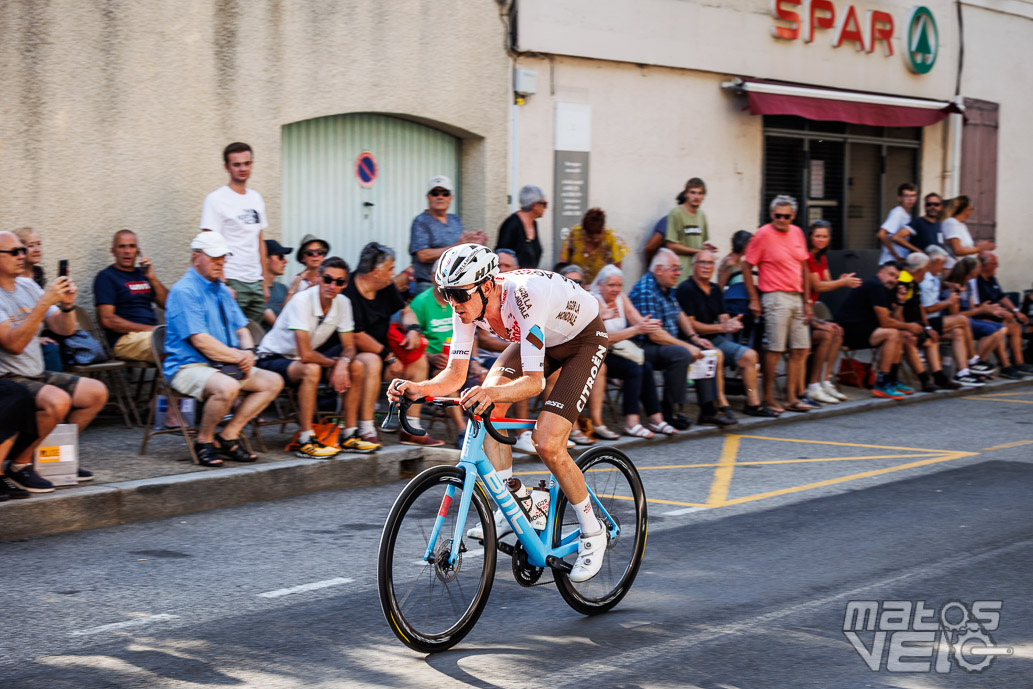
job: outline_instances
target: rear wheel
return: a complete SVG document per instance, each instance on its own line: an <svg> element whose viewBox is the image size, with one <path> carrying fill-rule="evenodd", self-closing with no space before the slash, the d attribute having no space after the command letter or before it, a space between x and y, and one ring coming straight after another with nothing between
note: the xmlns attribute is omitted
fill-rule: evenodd
<svg viewBox="0 0 1033 689"><path fill-rule="evenodd" d="M639 475L631 460L621 451L610 448L593 448L580 456L576 462L585 474L586 484L595 498L592 505L609 535L602 568L596 576L585 582L574 584L563 572L555 571L555 581L561 595L572 608L583 614L597 614L610 610L627 594L638 572L645 548L647 525L646 499ZM565 496L561 492L557 506L557 517L553 533L553 547L558 546L565 536L578 528L577 518ZM565 559L572 564L576 558L575 554Z"/></svg>
<svg viewBox="0 0 1033 689"><path fill-rule="evenodd" d="M462 538L458 561L451 565L448 561L456 526L462 493L464 471L456 467L433 467L414 478L397 498L387 518L381 540L378 564L378 586L382 608L392 630L405 645L419 652L429 653L447 650L465 637L474 626L489 597L496 565L495 528L492 511L481 486L475 487L468 515L460 531ZM444 512L445 520L432 549L432 563L423 558L439 511ZM469 529L478 525L483 532L483 544L465 535ZM451 485L456 490L451 500L446 497L446 491Z"/></svg>

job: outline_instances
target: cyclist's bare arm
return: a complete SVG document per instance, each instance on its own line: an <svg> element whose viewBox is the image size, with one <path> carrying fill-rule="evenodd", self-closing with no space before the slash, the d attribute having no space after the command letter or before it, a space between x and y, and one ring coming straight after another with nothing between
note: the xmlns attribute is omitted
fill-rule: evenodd
<svg viewBox="0 0 1033 689"><path fill-rule="evenodd" d="M483 386L475 386L466 391L461 398L461 403L464 407L473 409L475 413L479 413L489 405L496 403L513 403L534 397L540 394L544 388L545 384L544 374L540 372L529 372L515 379L499 384L490 384Z"/></svg>
<svg viewBox="0 0 1033 689"><path fill-rule="evenodd" d="M388 387L387 396L392 402L397 401L402 393L411 400L429 396L441 396L456 393L466 380L469 366L470 359L451 359L446 366L434 377L426 381L418 383L395 378Z"/></svg>

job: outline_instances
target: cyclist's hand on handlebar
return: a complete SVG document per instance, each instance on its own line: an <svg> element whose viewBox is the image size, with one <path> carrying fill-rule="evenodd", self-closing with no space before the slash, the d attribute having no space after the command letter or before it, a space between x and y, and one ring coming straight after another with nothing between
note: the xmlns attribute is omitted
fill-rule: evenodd
<svg viewBox="0 0 1033 689"><path fill-rule="evenodd" d="M460 403L464 408L472 410L476 414L481 414L485 409L496 401L493 388L487 388L480 386L473 386L463 392L460 398Z"/></svg>
<svg viewBox="0 0 1033 689"><path fill-rule="evenodd" d="M395 378L388 387L387 392L388 399L393 403L397 402L404 396L410 399L415 399L419 396L414 394L410 389L411 381L404 380Z"/></svg>

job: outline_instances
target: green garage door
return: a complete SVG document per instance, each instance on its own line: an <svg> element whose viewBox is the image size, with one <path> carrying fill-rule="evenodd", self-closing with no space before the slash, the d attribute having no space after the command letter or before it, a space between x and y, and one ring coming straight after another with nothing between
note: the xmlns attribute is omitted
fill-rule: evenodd
<svg viewBox="0 0 1033 689"><path fill-rule="evenodd" d="M360 113L324 117L285 125L282 130L283 244L296 247L303 236L310 233L327 240L331 246L331 254L341 256L354 268L362 246L374 240L394 249L397 255L397 270L411 264L408 253L409 231L412 219L426 208L426 184L433 175L442 174L451 177L456 185L456 196L450 210L456 213L459 206L459 140L451 135L424 125L389 116ZM364 152L372 153L378 173L368 188L363 187L357 174L357 161ZM288 277L298 271L293 267L288 270Z"/></svg>

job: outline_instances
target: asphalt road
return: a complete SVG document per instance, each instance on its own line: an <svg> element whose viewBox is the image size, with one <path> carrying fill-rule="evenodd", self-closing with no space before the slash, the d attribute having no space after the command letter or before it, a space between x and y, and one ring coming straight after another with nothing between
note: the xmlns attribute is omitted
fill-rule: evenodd
<svg viewBox="0 0 1033 689"><path fill-rule="evenodd" d="M1033 527L1033 391L976 399L945 400L769 429L763 436L729 435L635 450L650 502L650 531L643 568L630 595L609 614L586 619L567 608L552 585L526 589L516 584L502 555L490 604L473 632L454 650L426 658L399 645L383 620L376 593L375 558L382 522L402 484L321 494L87 532L0 543L0 566L4 574L0 688L92 689L102 687L550 687L555 686L752 688L757 687L1033 687ZM971 625L970 636L1013 651L1006 657L963 656L963 665L987 667L974 673L930 645L908 644L912 620L895 625L891 615L880 618L886 649L871 670L843 631L848 601L875 601L884 613L895 605L924 606L938 617L944 606L970 611L974 601L1001 601L998 627ZM866 653L879 638L875 629L856 634ZM895 652L922 666L896 667Z"/></svg>

